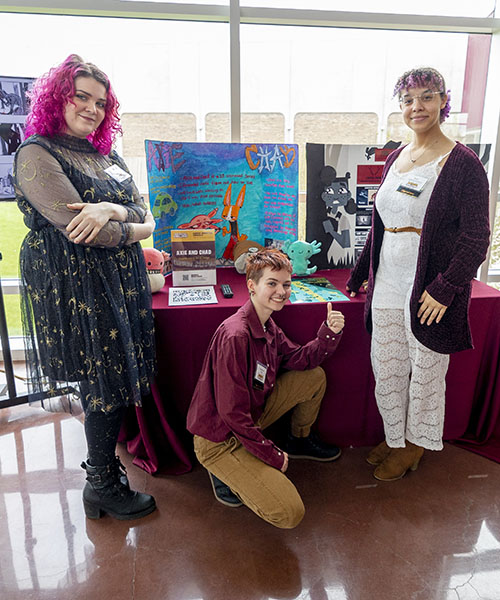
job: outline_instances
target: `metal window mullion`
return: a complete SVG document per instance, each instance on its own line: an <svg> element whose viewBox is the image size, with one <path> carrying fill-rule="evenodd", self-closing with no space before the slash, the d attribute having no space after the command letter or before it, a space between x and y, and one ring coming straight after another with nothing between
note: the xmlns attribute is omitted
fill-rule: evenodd
<svg viewBox="0 0 500 600"><path fill-rule="evenodd" d="M500 94L500 31L492 35L485 96L484 114L481 129L481 143L492 143L492 150L490 157L490 170L489 174L490 186L490 227L493 236L500 181L500 111L498 101ZM486 258L480 269L479 278L482 282L491 281L490 263L491 259L491 243Z"/></svg>
<svg viewBox="0 0 500 600"><path fill-rule="evenodd" d="M230 21L229 25L230 29L230 128L231 142L238 143L241 141L241 66L240 43L240 7L239 0L230 0Z"/></svg>
<svg viewBox="0 0 500 600"><path fill-rule="evenodd" d="M20 283L19 279L2 279L1 282L2 290L4 295L12 294L16 295L20 293Z"/></svg>

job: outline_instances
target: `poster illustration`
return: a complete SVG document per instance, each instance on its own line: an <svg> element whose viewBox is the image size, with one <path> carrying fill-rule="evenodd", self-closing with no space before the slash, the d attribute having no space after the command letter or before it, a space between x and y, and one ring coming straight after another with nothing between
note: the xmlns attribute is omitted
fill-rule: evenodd
<svg viewBox="0 0 500 600"><path fill-rule="evenodd" d="M273 144L189 143L146 140L146 151L150 206L157 225L154 235L154 246L161 250L170 251L170 231L174 229L211 229L215 231L216 256L218 264L232 264L234 247L238 241L251 240L266 246L281 247L286 239L297 239L298 221L298 150L297 145Z"/></svg>
<svg viewBox="0 0 500 600"><path fill-rule="evenodd" d="M355 145L306 144L307 174L307 202L306 239L322 241L322 252L314 257L318 269L335 268L352 268L359 253L357 250L363 247L371 225L374 196L379 186L386 157L399 143L389 142L390 148Z"/></svg>
<svg viewBox="0 0 500 600"><path fill-rule="evenodd" d="M13 176L12 172L14 155L17 149L25 139L24 129L29 107L29 100L28 95L34 80L30 78L23 78L0 76L0 200L14 198Z"/></svg>
<svg viewBox="0 0 500 600"><path fill-rule="evenodd" d="M329 302L348 301L348 298L324 277L308 277L306 278L296 278L292 279L292 290L290 298L290 303L315 302Z"/></svg>
<svg viewBox="0 0 500 600"><path fill-rule="evenodd" d="M306 144L307 172L307 198L306 239L310 241L315 240L322 243L322 251L311 259L311 263L320 269L353 267L363 248L372 224L374 199L380 184L385 160L389 154L400 146L401 142L388 141L384 146ZM478 155L487 171L489 163L490 145L467 144Z"/></svg>

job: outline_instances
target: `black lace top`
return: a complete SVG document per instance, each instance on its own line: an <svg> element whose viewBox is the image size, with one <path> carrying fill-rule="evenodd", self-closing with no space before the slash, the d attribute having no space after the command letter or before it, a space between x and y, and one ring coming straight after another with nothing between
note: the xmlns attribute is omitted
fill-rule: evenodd
<svg viewBox="0 0 500 600"><path fill-rule="evenodd" d="M113 151L107 156L100 155L88 140L62 135L51 139L36 135L26 140L16 153L14 168L16 198L29 231L21 247L20 262L22 285L21 299L23 323L27 344L26 362L28 367L31 393L54 390L68 384L79 390L82 381L89 409L109 412L123 404L140 404L141 397L149 392L149 384L154 372L154 335L149 284L141 248L138 243L130 243L130 222L144 222L146 207L133 182L131 177L120 183L104 170L115 164L128 173L124 161ZM77 213L67 208L68 203L101 201L117 203L127 208L129 223L109 221L90 245L76 244L69 240L65 227Z"/></svg>

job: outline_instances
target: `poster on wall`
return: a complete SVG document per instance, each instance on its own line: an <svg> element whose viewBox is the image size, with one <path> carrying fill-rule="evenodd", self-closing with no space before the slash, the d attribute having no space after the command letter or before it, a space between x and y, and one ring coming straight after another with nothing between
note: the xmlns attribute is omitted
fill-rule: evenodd
<svg viewBox="0 0 500 600"><path fill-rule="evenodd" d="M13 177L12 173L14 154L25 138L24 127L29 108L29 102L28 93L33 85L34 78L24 78L0 76L0 200L14 198Z"/></svg>
<svg viewBox="0 0 500 600"><path fill-rule="evenodd" d="M218 265L232 264L234 247L238 241L251 240L266 246L281 247L286 239L295 240L298 233L298 150L297 145L273 144L189 143L145 140L150 204L157 225L154 234L154 246L161 250L170 251L170 232L174 229L211 229L215 231L216 254Z"/></svg>
<svg viewBox="0 0 500 600"><path fill-rule="evenodd" d="M318 269L339 268L352 268L364 247L372 223L374 199L380 185L385 160L390 153L401 145L401 142L390 141L381 146L306 144L307 173L307 197L306 240L311 241L316 240L322 243L321 253L311 258L311 263L318 266ZM490 145L468 144L470 148L476 152L487 171L489 165Z"/></svg>

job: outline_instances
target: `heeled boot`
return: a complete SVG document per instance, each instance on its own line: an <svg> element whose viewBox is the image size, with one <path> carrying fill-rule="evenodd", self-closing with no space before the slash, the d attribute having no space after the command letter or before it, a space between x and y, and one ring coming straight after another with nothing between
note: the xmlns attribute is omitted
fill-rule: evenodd
<svg viewBox="0 0 500 600"><path fill-rule="evenodd" d="M406 447L402 448L392 448L388 456L374 471L374 477L379 480L384 481L392 481L400 479L405 475L408 470L415 471L418 467L421 458L424 452L424 449L410 442L406 441Z"/></svg>
<svg viewBox="0 0 500 600"><path fill-rule="evenodd" d="M111 464L111 468L115 470L120 481L123 485L130 489L129 481L128 480L126 467L122 464L120 458L117 456L115 456L113 461Z"/></svg>
<svg viewBox="0 0 500 600"><path fill-rule="evenodd" d="M388 456L391 450L385 440L370 451L366 458L366 462L367 462L371 465L376 466L380 465Z"/></svg>
<svg viewBox="0 0 500 600"><path fill-rule="evenodd" d="M118 466L116 459L109 464L102 466L93 466L83 461L80 466L87 471L87 481L83 491L83 502L86 516L91 519L98 519L106 513L119 520L127 520L139 518L147 515L154 511L156 507L155 499L150 495L130 490L128 484L123 484L123 474Z"/></svg>

